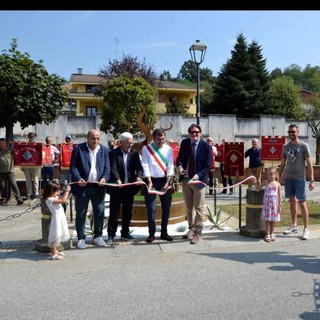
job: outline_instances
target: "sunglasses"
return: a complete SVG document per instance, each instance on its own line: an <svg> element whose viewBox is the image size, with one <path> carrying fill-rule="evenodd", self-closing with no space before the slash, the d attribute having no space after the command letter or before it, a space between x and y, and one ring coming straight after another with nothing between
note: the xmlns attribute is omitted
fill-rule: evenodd
<svg viewBox="0 0 320 320"><path fill-rule="evenodd" d="M291 130L287 131L288 134L292 133L296 133L298 131L289 131Z"/></svg>
<svg viewBox="0 0 320 320"><path fill-rule="evenodd" d="M200 134L200 131L191 131L190 134Z"/></svg>

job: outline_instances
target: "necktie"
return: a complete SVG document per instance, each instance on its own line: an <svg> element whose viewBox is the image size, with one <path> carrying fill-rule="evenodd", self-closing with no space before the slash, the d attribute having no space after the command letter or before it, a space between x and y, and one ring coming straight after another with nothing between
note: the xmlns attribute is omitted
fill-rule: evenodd
<svg viewBox="0 0 320 320"><path fill-rule="evenodd" d="M194 162L195 154L195 143L192 143L190 152L189 156L189 160L188 173L190 179L192 179L195 174L195 160Z"/></svg>

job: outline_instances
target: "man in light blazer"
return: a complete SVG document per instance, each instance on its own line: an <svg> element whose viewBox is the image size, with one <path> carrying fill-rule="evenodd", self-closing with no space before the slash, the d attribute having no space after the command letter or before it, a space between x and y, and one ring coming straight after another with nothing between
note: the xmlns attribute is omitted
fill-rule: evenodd
<svg viewBox="0 0 320 320"><path fill-rule="evenodd" d="M78 239L77 247L80 249L86 249L85 237L85 224L89 201L91 201L93 209L94 229L94 242L97 246L102 247L107 246L102 238L105 207L106 186L102 184L109 180L110 174L109 149L100 143L100 132L94 129L90 129L87 134L87 142L81 143L75 146L72 152L70 164L71 181L75 183L72 186L72 192L75 197L76 223L76 228Z"/></svg>
<svg viewBox="0 0 320 320"><path fill-rule="evenodd" d="M182 140L176 162L178 172L182 186L183 194L187 210L187 216L189 231L182 237L190 239L190 244L195 244L199 242L203 226L205 194L206 191L205 186L207 184L209 172L212 165L211 148L207 142L201 139L202 130L200 126L196 124L192 124L188 129L189 138ZM198 180L204 183L202 184L190 185L187 183L191 180ZM193 153L192 148L194 148L194 159L190 160L190 155ZM195 168L188 168L193 164ZM189 172L193 172L191 177Z"/></svg>
<svg viewBox="0 0 320 320"><path fill-rule="evenodd" d="M119 142L120 146L111 150L109 154L111 171L110 174L110 182L115 183L120 187L108 187L107 191L110 195L110 211L108 223L108 236L107 245L113 245L117 230L118 224L118 219L121 206L122 206L122 219L121 240L134 240L133 236L129 232L129 228L132 216L132 210L134 199L134 195L138 193L140 189L140 185L134 185L121 187L121 184L142 181L143 175L143 171L140 160L140 156L137 150L132 149L133 141L133 137L131 133L127 132L123 132L119 137Z"/></svg>

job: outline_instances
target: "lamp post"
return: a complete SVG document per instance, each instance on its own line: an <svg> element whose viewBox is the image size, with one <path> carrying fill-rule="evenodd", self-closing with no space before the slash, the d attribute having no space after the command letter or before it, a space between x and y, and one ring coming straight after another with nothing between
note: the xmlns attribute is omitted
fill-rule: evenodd
<svg viewBox="0 0 320 320"><path fill-rule="evenodd" d="M276 127L277 126L273 125L271 126L272 130L272 136L274 139L274 131Z"/></svg>
<svg viewBox="0 0 320 320"><path fill-rule="evenodd" d="M196 63L197 69L197 101L196 112L197 124L200 125L200 65L204 60L207 48L208 47L204 44L199 41L201 40L196 40L196 41L189 49L192 61Z"/></svg>

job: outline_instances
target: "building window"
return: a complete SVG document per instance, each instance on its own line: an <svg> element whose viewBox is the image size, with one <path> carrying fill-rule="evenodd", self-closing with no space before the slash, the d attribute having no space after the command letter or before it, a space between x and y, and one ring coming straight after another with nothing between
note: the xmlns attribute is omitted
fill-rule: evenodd
<svg viewBox="0 0 320 320"><path fill-rule="evenodd" d="M97 112L97 111L96 107L92 106L87 106L86 109L86 115L89 116L95 116Z"/></svg>
<svg viewBox="0 0 320 320"><path fill-rule="evenodd" d="M95 86L96 85L86 85L86 93L94 93L96 89Z"/></svg>

